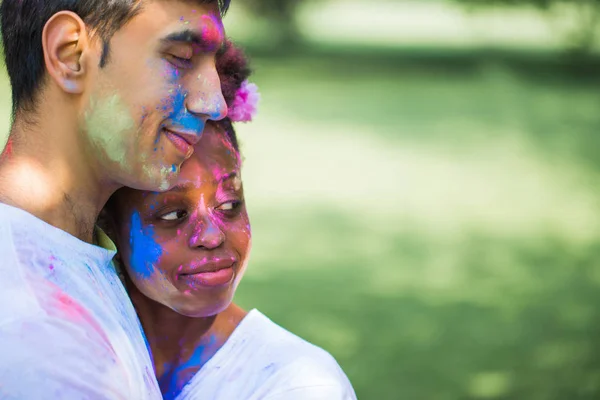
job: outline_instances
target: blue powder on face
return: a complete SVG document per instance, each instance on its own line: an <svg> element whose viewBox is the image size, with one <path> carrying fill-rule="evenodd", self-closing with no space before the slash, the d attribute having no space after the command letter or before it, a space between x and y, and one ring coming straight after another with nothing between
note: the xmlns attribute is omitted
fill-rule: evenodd
<svg viewBox="0 0 600 400"><path fill-rule="evenodd" d="M130 233L130 244L131 248L130 265L133 271L141 278L149 278L152 274L154 270L154 265L159 259L162 254L162 248L154 241L154 230L151 226L143 228L139 212L135 211L132 215Z"/></svg>
<svg viewBox="0 0 600 400"><path fill-rule="evenodd" d="M174 124L187 130L192 132L196 132L200 135L204 128L204 121L201 115L190 112L189 113L186 107L186 101L187 93L180 85L169 97L163 101L163 110L167 112L167 118L173 121Z"/></svg>
<svg viewBox="0 0 600 400"><path fill-rule="evenodd" d="M175 164L173 164L172 167L172 171L175 172L176 172L177 169Z"/></svg>

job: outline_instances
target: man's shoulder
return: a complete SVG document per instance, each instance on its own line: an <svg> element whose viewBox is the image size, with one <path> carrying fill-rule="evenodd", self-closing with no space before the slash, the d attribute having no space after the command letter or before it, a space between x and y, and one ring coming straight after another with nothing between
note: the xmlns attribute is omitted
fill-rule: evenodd
<svg viewBox="0 0 600 400"><path fill-rule="evenodd" d="M0 312L0 340L3 333L11 332L28 331L25 336L30 337L49 335L48 339L59 339L61 335L68 336L78 335L83 332L86 337L97 340L101 343L108 343L108 339L104 334L103 330L94 317L83 305L51 281L43 279L30 281L27 287L21 288L24 293L12 301L5 295L0 294L0 302L5 303Z"/></svg>
<svg viewBox="0 0 600 400"><path fill-rule="evenodd" d="M129 384L125 368L108 343L100 339L97 331L84 324L72 321L64 315L59 316L39 313L11 320L0 326L0 352L2 359L0 366L0 398L20 399L29 398L88 398L123 399L128 398Z"/></svg>
<svg viewBox="0 0 600 400"><path fill-rule="evenodd" d="M36 293L31 289L31 284L26 278L26 272L23 265L16 252L14 240L9 223L6 217L6 211L0 206L0 276L3 276L0 280L0 326L5 324L11 321L30 317L34 318L40 313L41 309L40 305L36 298Z"/></svg>

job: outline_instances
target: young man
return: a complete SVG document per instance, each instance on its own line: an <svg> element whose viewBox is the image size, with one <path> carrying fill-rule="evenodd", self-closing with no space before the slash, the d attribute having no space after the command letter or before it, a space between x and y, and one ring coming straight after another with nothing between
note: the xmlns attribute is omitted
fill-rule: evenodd
<svg viewBox="0 0 600 400"><path fill-rule="evenodd" d="M229 1L175 0L3 0L0 10L3 45L13 96L13 121L8 144L0 160L0 394L1 399L132 399L161 398L135 311L110 264L115 247L101 248L90 243L108 243L102 232L94 232L95 219L112 192L123 186L152 191L168 190L178 176L181 163L189 157L208 119L219 120L227 114L214 62L223 40L222 15Z"/></svg>

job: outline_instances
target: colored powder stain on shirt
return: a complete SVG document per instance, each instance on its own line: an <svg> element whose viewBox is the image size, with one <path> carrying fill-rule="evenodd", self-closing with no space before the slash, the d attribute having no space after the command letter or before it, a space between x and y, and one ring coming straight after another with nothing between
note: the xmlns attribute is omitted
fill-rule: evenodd
<svg viewBox="0 0 600 400"><path fill-rule="evenodd" d="M154 270L154 265L159 259L162 254L162 247L154 241L154 229L151 227L143 227L141 223L140 213L136 211L132 214L130 233L130 241L131 249L130 264L134 272L143 278L149 278L152 274Z"/></svg>
<svg viewBox="0 0 600 400"><path fill-rule="evenodd" d="M266 371L270 371L268 372L275 370L276 365L274 364L276 363L271 363L267 365L263 370Z"/></svg>
<svg viewBox="0 0 600 400"><path fill-rule="evenodd" d="M217 343L217 338L214 334L209 337L209 342L205 344L196 347L188 361L182 363L175 368L174 372L170 378L169 389L164 395L164 400L172 400L176 398L184 387L194 375L190 376L187 371L201 369L216 351L215 346Z"/></svg>

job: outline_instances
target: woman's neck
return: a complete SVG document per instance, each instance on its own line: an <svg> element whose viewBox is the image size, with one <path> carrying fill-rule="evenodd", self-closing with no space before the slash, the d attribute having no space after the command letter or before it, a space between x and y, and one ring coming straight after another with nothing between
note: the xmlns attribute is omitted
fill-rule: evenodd
<svg viewBox="0 0 600 400"><path fill-rule="evenodd" d="M224 311L215 316L198 318L189 317L179 314L171 309L146 297L134 287L130 287L130 294L140 319L151 348L156 376L165 399L174 398L189 381L224 344L247 313L239 307L233 303Z"/></svg>

